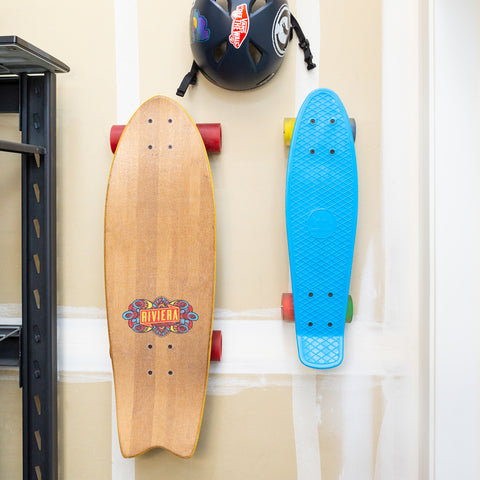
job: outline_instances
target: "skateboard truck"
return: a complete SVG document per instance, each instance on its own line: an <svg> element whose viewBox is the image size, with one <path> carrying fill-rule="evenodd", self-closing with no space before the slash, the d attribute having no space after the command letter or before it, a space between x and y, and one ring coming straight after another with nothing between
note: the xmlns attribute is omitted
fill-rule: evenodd
<svg viewBox="0 0 480 480"><path fill-rule="evenodd" d="M204 143L207 153L221 153L222 139L221 123L198 123L196 125ZM115 153L118 143L126 125L113 125L110 130L110 146L112 153Z"/></svg>

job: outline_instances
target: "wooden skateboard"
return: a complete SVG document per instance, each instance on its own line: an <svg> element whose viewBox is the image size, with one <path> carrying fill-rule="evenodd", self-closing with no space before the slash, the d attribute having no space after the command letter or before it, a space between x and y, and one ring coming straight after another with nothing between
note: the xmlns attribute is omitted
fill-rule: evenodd
<svg viewBox="0 0 480 480"><path fill-rule="evenodd" d="M284 294L282 300L284 319L295 321L299 359L307 366L314 368L330 368L338 366L343 361L345 321L350 322L353 314L353 304L349 294L349 289L356 230L358 203L358 185L354 138L356 134L355 122L350 120L340 99L332 90L318 89L311 92L305 100L294 123L288 162L286 192L286 219L292 286L292 294ZM291 122L285 122L287 137Z"/></svg>
<svg viewBox="0 0 480 480"><path fill-rule="evenodd" d="M181 457L193 456L198 439L203 413L211 354L215 274L215 209L210 167L202 137L186 111L176 101L157 95L141 105L121 133L113 161L108 184L105 212L105 273L108 328L113 369L120 448L124 457L133 457L156 447L161 447ZM212 356L219 358L221 346L221 336L215 335Z"/></svg>

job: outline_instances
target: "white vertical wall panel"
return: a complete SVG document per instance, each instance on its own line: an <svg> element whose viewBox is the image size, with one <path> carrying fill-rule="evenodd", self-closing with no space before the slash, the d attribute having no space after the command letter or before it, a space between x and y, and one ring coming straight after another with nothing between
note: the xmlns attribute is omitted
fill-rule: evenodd
<svg viewBox="0 0 480 480"><path fill-rule="evenodd" d="M480 478L480 458L478 454L480 443L479 395L480 379L480 325L477 305L480 288L479 276L480 264L480 145L479 141L480 113L480 57L478 53L480 42L480 3L475 0L437 0L435 4L434 35L435 120L435 282L436 286L435 311L435 480L458 478L469 480Z"/></svg>

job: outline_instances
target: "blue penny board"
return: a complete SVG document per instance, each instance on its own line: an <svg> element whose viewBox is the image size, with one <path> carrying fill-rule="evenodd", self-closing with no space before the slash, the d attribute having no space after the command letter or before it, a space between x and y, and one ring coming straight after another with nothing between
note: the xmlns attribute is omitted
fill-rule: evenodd
<svg viewBox="0 0 480 480"><path fill-rule="evenodd" d="M298 351L300 360L307 366L315 368L331 368L339 365L343 359L345 322L355 239L358 205L358 187L355 148L349 117L340 99L333 91L326 89L316 89L307 96L297 116L292 137L288 162L286 190L286 220Z"/></svg>

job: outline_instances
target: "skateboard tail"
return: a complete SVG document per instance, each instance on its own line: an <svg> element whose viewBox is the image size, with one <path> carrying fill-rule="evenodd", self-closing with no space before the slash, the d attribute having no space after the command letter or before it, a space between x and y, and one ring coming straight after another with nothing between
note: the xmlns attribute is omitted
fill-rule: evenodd
<svg viewBox="0 0 480 480"><path fill-rule="evenodd" d="M335 367L340 365L343 361L344 339L342 335L330 337L318 337L314 338L307 336L297 336L297 343L300 361L308 367L319 369L326 369Z"/></svg>

